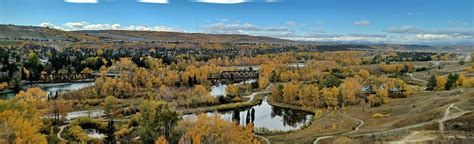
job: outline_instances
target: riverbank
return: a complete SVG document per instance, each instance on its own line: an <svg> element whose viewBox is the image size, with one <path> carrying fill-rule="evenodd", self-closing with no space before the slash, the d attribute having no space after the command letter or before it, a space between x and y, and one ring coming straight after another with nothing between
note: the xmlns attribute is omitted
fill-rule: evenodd
<svg viewBox="0 0 474 144"><path fill-rule="evenodd" d="M360 123L352 119L337 111L326 111L319 117L315 117L305 126L299 129L283 132L276 132L263 135L273 143L312 143L315 138L323 136L339 134L347 132L353 130L352 128L358 125ZM278 107L303 111L315 114L317 109L311 108L305 108L293 105L282 103L277 102L268 97L267 101L270 105Z"/></svg>
<svg viewBox="0 0 474 144"><path fill-rule="evenodd" d="M218 111L222 111L236 109L244 108L248 108L256 105L262 102L264 98L268 93L258 93L260 94L255 94L254 98L246 102L231 103L225 104L212 106L206 107L197 108L187 109L177 109L176 111L181 114L183 115L200 113ZM257 93L259 92L254 92Z"/></svg>

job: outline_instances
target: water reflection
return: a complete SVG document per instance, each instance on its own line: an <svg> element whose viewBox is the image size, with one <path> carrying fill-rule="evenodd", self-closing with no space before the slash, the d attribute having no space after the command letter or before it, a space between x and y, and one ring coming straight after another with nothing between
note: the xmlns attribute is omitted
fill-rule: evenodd
<svg viewBox="0 0 474 144"><path fill-rule="evenodd" d="M244 125L248 123L253 123L256 128L262 127L266 128L270 130L280 130L285 131L289 130L298 129L303 125L311 121L312 114L307 112L296 110L282 108L271 106L265 99L261 104L248 108L231 110L229 111L224 111L218 112L223 119L230 121L235 121L240 124ZM184 115L183 118L194 118L197 116L193 114L191 115ZM215 112L209 112L208 115L213 115Z"/></svg>
<svg viewBox="0 0 474 144"><path fill-rule="evenodd" d="M65 92L77 90L95 85L95 82L83 82L79 83L64 83L50 84L46 84L34 85L41 88L49 94L54 95L58 92L60 93ZM16 93L17 92L12 91L8 91L0 94L0 99L10 99L15 97ZM21 88L25 90L29 88L31 87L29 86L25 86Z"/></svg>
<svg viewBox="0 0 474 144"><path fill-rule="evenodd" d="M211 86L211 90L210 94L215 97L222 96L226 96L226 92L225 90L228 84L224 84L218 83L218 84ZM249 80L237 83L235 85L245 84L249 84L254 82L257 80L255 79L251 79Z"/></svg>

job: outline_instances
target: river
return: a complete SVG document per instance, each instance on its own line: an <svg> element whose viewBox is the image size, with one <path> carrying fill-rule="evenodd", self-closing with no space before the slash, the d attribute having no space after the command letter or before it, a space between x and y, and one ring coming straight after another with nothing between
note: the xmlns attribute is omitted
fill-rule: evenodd
<svg viewBox="0 0 474 144"><path fill-rule="evenodd" d="M77 90L88 87L92 86L96 83L94 82L81 82L79 83L65 83L47 84L42 84L36 85L36 86L41 88L49 94L54 94L57 92L65 92L70 91ZM0 99L10 99L15 97L16 93L13 91L10 91L0 94ZM24 86L21 88L25 90L27 89L31 86L27 85L25 86Z"/></svg>

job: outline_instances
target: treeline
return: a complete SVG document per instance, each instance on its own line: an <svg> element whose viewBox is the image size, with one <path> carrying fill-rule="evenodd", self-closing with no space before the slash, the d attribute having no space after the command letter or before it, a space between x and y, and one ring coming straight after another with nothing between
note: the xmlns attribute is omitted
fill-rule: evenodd
<svg viewBox="0 0 474 144"><path fill-rule="evenodd" d="M411 87L400 79L374 76L369 76L369 72L362 70L354 77L345 78L340 84L329 85L322 81L311 83L294 81L292 82L280 85L275 85L272 89L272 99L279 102L306 107L321 108L340 108L345 106L357 104L362 100L368 102L373 106L377 106L390 102L389 98L404 97L412 95L413 91Z"/></svg>

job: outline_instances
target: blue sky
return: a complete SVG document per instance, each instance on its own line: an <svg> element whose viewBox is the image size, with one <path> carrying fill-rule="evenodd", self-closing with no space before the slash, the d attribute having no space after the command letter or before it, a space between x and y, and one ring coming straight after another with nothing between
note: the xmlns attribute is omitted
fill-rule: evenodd
<svg viewBox="0 0 474 144"><path fill-rule="evenodd" d="M118 29L193 32L227 34L244 34L275 37L296 40L335 42L362 42L416 44L474 44L474 0L468 0L255 0L251 1L245 0L40 0L0 0L0 19L2 23L24 25L47 26L65 30Z"/></svg>

